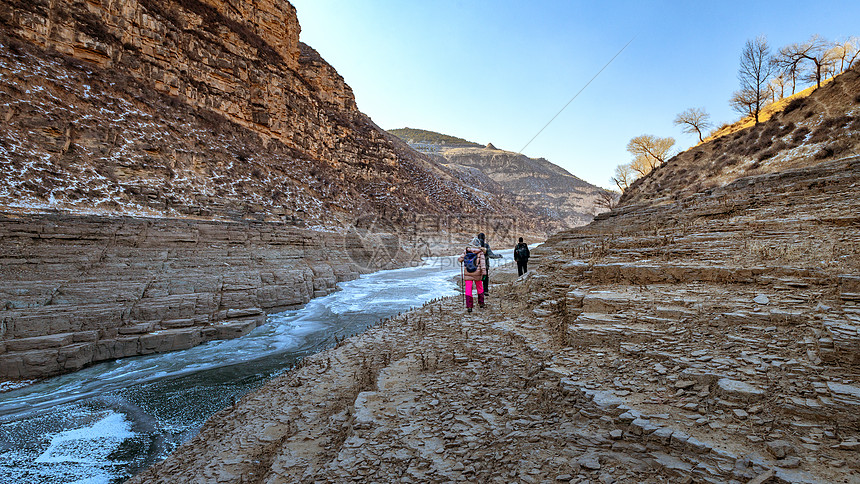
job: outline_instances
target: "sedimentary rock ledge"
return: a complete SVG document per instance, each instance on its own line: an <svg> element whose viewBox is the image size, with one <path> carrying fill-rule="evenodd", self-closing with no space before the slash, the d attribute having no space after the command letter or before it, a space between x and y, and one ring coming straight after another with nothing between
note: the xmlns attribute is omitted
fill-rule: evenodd
<svg viewBox="0 0 860 484"><path fill-rule="evenodd" d="M355 236L317 232L279 223L206 221L120 217L52 215L15 216L8 214L0 216L0 378L29 379L76 370L96 361L189 348L210 340L240 337L264 322L267 313L300 306L313 297L333 292L337 282L352 279L372 269L360 240Z"/></svg>

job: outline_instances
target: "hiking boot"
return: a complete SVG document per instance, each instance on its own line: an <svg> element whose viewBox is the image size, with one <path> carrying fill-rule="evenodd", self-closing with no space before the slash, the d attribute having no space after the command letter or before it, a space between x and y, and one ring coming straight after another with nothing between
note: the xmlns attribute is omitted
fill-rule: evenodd
<svg viewBox="0 0 860 484"><path fill-rule="evenodd" d="M479 307L483 309L484 308L486 308L486 305L484 303L480 303L479 306Z"/></svg>
<svg viewBox="0 0 860 484"><path fill-rule="evenodd" d="M470 307L468 308L467 309L467 313L471 313L472 312L472 308Z"/></svg>

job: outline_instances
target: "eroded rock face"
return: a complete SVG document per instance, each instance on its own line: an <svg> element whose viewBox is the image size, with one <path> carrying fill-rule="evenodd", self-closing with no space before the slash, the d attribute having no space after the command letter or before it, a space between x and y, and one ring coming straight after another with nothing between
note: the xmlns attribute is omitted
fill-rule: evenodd
<svg viewBox="0 0 860 484"><path fill-rule="evenodd" d="M0 220L0 379L29 379L73 371L97 361L189 348L210 340L241 337L264 322L267 313L301 306L313 297L330 293L338 283L374 269L362 256L364 248L356 236L316 232L282 224L254 222L234 223L112 217L52 215L19 217L4 215Z"/></svg>
<svg viewBox="0 0 860 484"><path fill-rule="evenodd" d="M467 168L479 170L517 197L518 203L532 206L543 214L560 222L560 228L569 228L590 223L594 216L606 210L598 204L599 196L606 191L572 175L562 168L542 158L535 159L516 153L496 149L488 146L487 148L458 148L443 150L440 154L450 166L460 170Z"/></svg>
<svg viewBox="0 0 860 484"><path fill-rule="evenodd" d="M543 216L555 221L554 231L584 225L592 221L593 217L607 209L599 205L599 199L604 190L580 179L558 166L542 158L534 159L521 154L497 149L491 145L486 147L450 147L435 145L415 145L416 149L433 153L441 163L454 171L463 180L478 186L496 184L513 196L519 206L530 207Z"/></svg>
<svg viewBox="0 0 860 484"><path fill-rule="evenodd" d="M298 39L300 29L294 9L287 1L233 2L190 0L14 1L0 3L0 120L0 209L53 210L129 215L293 221L298 218L315 225L342 226L369 214L397 221L408 215L475 212L479 206L498 213L520 213L504 198L472 192L448 172L383 131L357 109L352 91L335 69Z"/></svg>
<svg viewBox="0 0 860 484"><path fill-rule="evenodd" d="M57 2L5 2L4 15L13 31L34 44L92 63L102 68L123 71L143 80L155 89L179 98L184 102L214 111L237 123L285 140L301 124L294 122L301 113L291 112L288 94L298 94L305 98L304 105L309 107L310 91L324 88L343 90L340 96L328 92L329 99L348 98L346 85L324 82L319 74L305 79L298 77L301 69L318 70L300 61L299 26L294 7L284 0L256 2L245 1L191 0L180 2L160 0L133 0L90 2L68 0ZM340 107L354 107L354 101L345 100ZM321 156L323 147L312 150Z"/></svg>

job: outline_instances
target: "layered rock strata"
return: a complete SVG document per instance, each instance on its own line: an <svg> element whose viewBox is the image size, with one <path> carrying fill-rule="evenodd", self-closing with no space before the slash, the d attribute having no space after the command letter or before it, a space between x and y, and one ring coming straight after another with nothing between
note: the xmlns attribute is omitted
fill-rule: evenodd
<svg viewBox="0 0 860 484"><path fill-rule="evenodd" d="M473 171L478 171L500 185L508 192L512 194L518 206L532 207L537 212L555 221L559 230L584 225L592 221L594 216L606 210L600 203L601 196L606 190L590 184L543 158L530 158L521 154L489 147L461 147L442 149L439 153L445 165L466 177Z"/></svg>
<svg viewBox="0 0 860 484"><path fill-rule="evenodd" d="M239 223L122 217L50 215L19 217L6 214L0 217L0 379L31 379L76 370L94 362L132 356L185 349L208 341L242 336L265 322L267 313L299 307L313 297L330 293L338 282L356 278L360 273L378 269L380 260L372 251L391 249L387 264L399 254L399 241L375 235L373 248L365 247L358 234L321 233L283 224L247 221Z"/></svg>
<svg viewBox="0 0 860 484"><path fill-rule="evenodd" d="M544 218L549 233L590 223L595 215L606 210L604 196L609 195L607 191L582 180L543 158L530 158L524 155L498 149L490 143L484 147L461 139L430 131L405 128L390 130L392 134L400 137L413 148L437 160L467 185L492 193L504 193L518 207L532 211Z"/></svg>

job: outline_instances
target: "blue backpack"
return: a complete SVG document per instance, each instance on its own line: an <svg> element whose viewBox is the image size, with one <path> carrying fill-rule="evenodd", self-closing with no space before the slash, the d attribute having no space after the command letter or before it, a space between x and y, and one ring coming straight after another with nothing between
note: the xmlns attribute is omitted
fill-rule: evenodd
<svg viewBox="0 0 860 484"><path fill-rule="evenodd" d="M472 252L466 251L464 257L464 261L463 261L466 272L473 273L478 270L478 259L476 258L480 255Z"/></svg>

